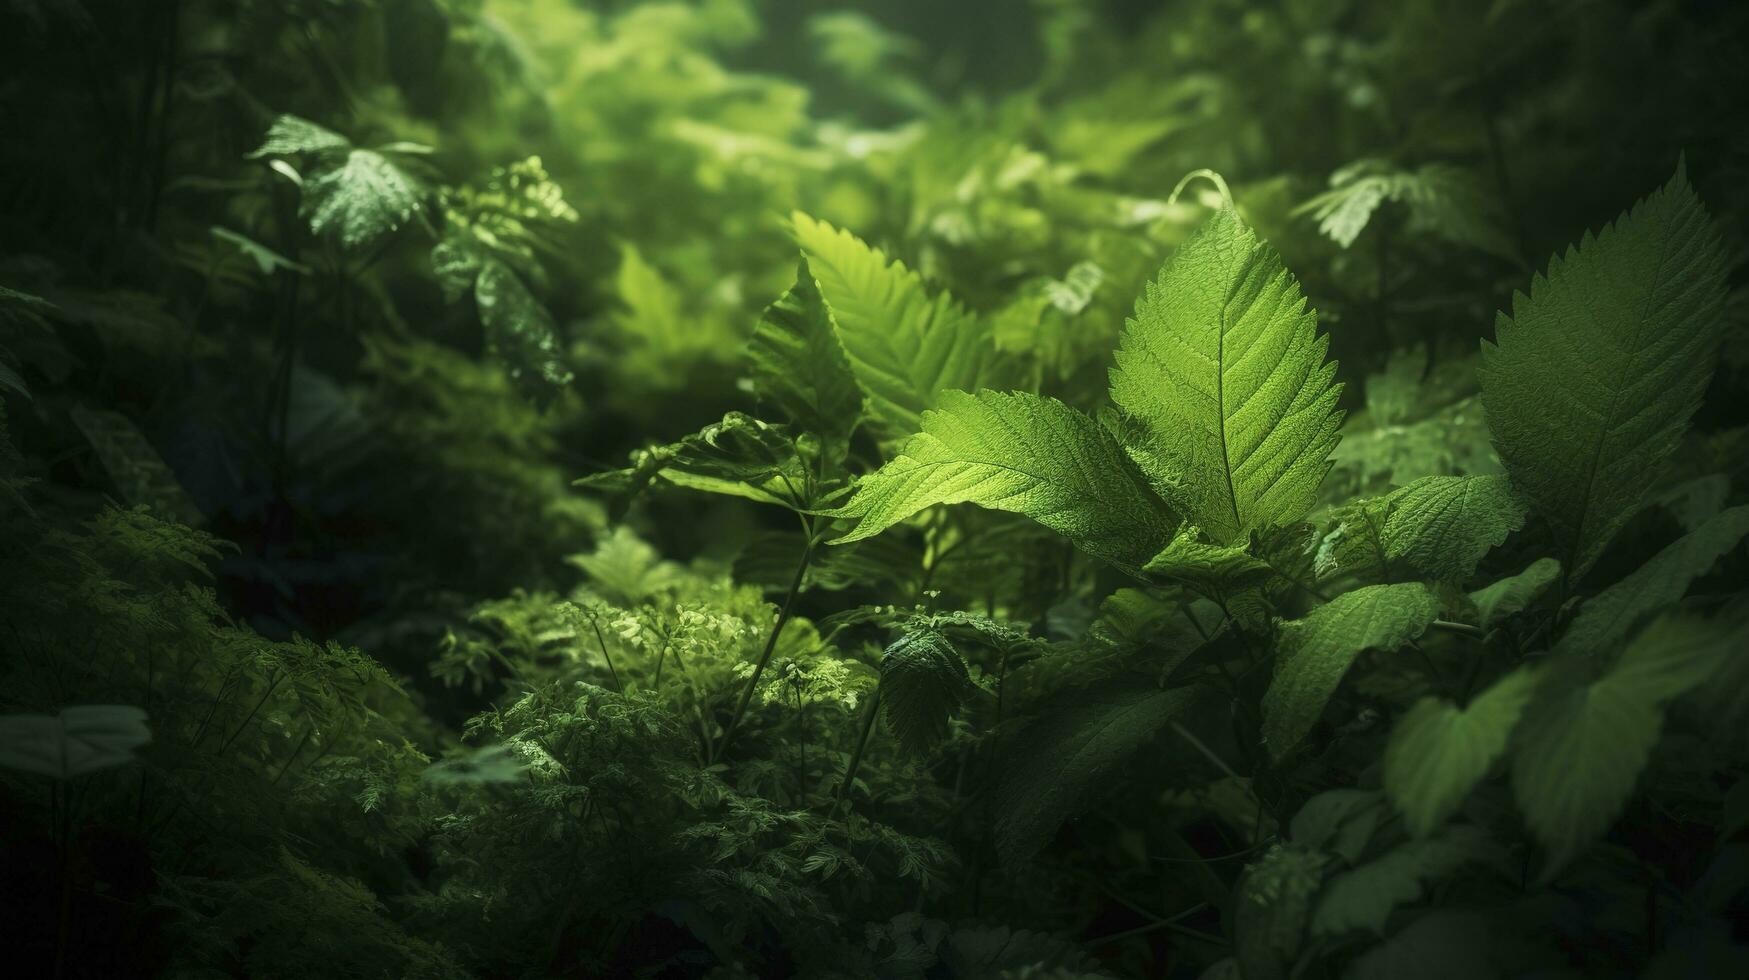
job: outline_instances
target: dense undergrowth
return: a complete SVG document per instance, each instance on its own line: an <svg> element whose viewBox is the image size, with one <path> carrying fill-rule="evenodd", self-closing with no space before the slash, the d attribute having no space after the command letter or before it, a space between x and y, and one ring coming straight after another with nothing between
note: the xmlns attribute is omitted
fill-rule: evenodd
<svg viewBox="0 0 1749 980"><path fill-rule="evenodd" d="M867 978L1749 976L1749 636L1745 259L1749 8L1729 3L1288 0L1282 3L437 0L15 0L0 15L0 872L2 956L13 976L222 978L863 977Z"/></svg>

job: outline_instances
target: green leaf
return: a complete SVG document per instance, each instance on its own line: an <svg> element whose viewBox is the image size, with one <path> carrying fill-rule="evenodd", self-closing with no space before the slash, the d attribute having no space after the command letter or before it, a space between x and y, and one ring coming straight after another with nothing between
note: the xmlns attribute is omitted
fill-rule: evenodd
<svg viewBox="0 0 1749 980"><path fill-rule="evenodd" d="M831 310L826 304L805 257L798 264L795 286L763 312L749 346L754 386L760 397L778 405L797 426L822 438L827 460L841 462L847 453L849 440L863 412L862 397L838 334Z"/></svg>
<svg viewBox="0 0 1749 980"><path fill-rule="evenodd" d="M1316 335L1316 314L1308 309L1298 283L1272 250L1230 210L1220 210L1184 244L1149 285L1122 333L1111 378L1111 397L1141 432L1125 445L1157 490L1220 545L1241 541L1249 532L1297 520L1313 506L1337 442L1342 413L1335 408L1342 387L1332 382L1336 365L1323 359L1329 339Z"/></svg>
<svg viewBox="0 0 1749 980"><path fill-rule="evenodd" d="M919 430L923 412L936 406L944 390L971 391L1000 382L995 351L986 326L946 294L930 298L919 275L853 236L799 212L792 215L793 229L837 326L839 338L874 419L888 438L902 438Z"/></svg>
<svg viewBox="0 0 1749 980"><path fill-rule="evenodd" d="M304 211L315 235L333 235L342 247L348 250L361 250L410 221L424 209L424 191L413 179L382 155L370 150L355 149L350 151L342 165L325 171L305 184Z"/></svg>
<svg viewBox="0 0 1749 980"><path fill-rule="evenodd" d="M1433 579L1461 582L1473 574L1482 557L1524 524L1525 512L1506 478L1499 476L1434 476L1418 480L1390 495L1390 512L1381 531L1388 561L1404 563L1421 575Z"/></svg>
<svg viewBox="0 0 1749 980"><path fill-rule="evenodd" d="M1186 524L1160 553L1149 560L1144 569L1149 575L1165 581L1183 585L1202 595L1216 600L1262 583L1272 575L1271 566L1251 555L1246 545L1214 545L1201 540L1199 529Z"/></svg>
<svg viewBox="0 0 1749 980"><path fill-rule="evenodd" d="M1332 877L1326 884L1311 918L1310 931L1314 936L1334 936L1355 931L1381 933L1393 909L1421 898L1425 885L1448 876L1463 865L1487 859L1495 849L1487 833L1476 826L1458 826L1434 838L1406 841L1374 860Z"/></svg>
<svg viewBox="0 0 1749 980"><path fill-rule="evenodd" d="M517 274L504 262L488 259L482 265L474 287L476 304L486 335L488 351L507 365L512 379L538 401L550 397L554 390L570 383L574 377L562 358L556 326L550 313L529 291Z"/></svg>
<svg viewBox="0 0 1749 980"><path fill-rule="evenodd" d="M336 133L306 119L290 114L281 114L271 125L261 146L246 156L253 159L271 156L317 153L350 148L350 141Z"/></svg>
<svg viewBox="0 0 1749 980"><path fill-rule="evenodd" d="M118 705L85 705L63 708L56 716L20 714L0 716L0 766L45 775L61 781L131 761L135 750L151 740L145 711L137 707Z"/></svg>
<svg viewBox="0 0 1749 980"><path fill-rule="evenodd" d="M577 479L574 485L629 497L640 493L654 480L704 492L740 497L795 510L811 506L812 485L794 443L784 429L737 412L727 413L722 420L676 442L633 452L633 466Z"/></svg>
<svg viewBox="0 0 1749 980"><path fill-rule="evenodd" d="M946 636L937 631L925 629L908 633L887 648L880 661L881 681L880 696L886 722L907 752L922 756L948 735L950 718L963 704L972 687L965 663Z"/></svg>
<svg viewBox="0 0 1749 980"><path fill-rule="evenodd" d="M280 269L285 269L302 275L310 273L308 267L289 259L264 245L230 229L214 225L209 230L214 238L231 245L254 262L261 276L270 276Z"/></svg>
<svg viewBox="0 0 1749 980"><path fill-rule="evenodd" d="M1693 532L1668 545L1639 569L1585 602L1556 647L1556 652L1601 655L1614 651L1642 619L1680 600L1692 582L1710 569L1723 556L1736 548L1749 533L1749 504L1723 511Z"/></svg>
<svg viewBox="0 0 1749 980"><path fill-rule="evenodd" d="M1158 689L1148 677L1125 675L1066 693L1044 707L1040 717L1003 748L1003 764L995 791L997 847L1006 863L1020 862L1038 851L1064 821L1088 806L1113 772L1191 705L1199 695L1196 688Z"/></svg>
<svg viewBox="0 0 1749 980"><path fill-rule="evenodd" d="M1535 278L1530 295L1515 295L1512 315L1499 314L1494 344L1484 344L1480 376L1483 403L1496 448L1513 482L1554 531L1567 581L1581 580L1625 521L1638 509L1642 496L1681 437L1707 386L1722 323L1727 254L1705 211L1680 170L1670 182L1598 234L1551 261L1546 274Z"/></svg>
<svg viewBox="0 0 1749 980"><path fill-rule="evenodd" d="M1292 843L1275 845L1256 862L1246 867L1234 895L1233 927L1235 950L1245 980L1287 980L1290 966L1298 956L1328 857L1314 850Z"/></svg>
<svg viewBox="0 0 1749 980"><path fill-rule="evenodd" d="M1393 650L1418 637L1438 615L1439 607L1436 597L1420 583L1369 586L1345 593L1314 610L1303 619L1283 624L1276 673L1262 701L1264 740L1275 760L1285 757L1314 725L1356 657L1366 649Z"/></svg>
<svg viewBox="0 0 1749 980"><path fill-rule="evenodd" d="M1560 574L1560 563L1554 559L1545 557L1537 560L1518 574L1498 581L1468 595L1478 610L1479 624L1483 629L1488 629L1523 610L1536 600Z"/></svg>
<svg viewBox="0 0 1749 980"><path fill-rule="evenodd" d="M1407 827L1416 837L1426 837L1446 821L1506 750L1509 738L1535 691L1539 673L1522 668L1505 676L1461 709L1439 697L1423 697L1400 718L1390 736L1383 759L1383 784L1386 792L1404 816Z"/></svg>
<svg viewBox="0 0 1749 980"><path fill-rule="evenodd" d="M1592 680L1546 684L1521 723L1513 761L1513 786L1527 824L1549 854L1543 878L1548 879L1608 828L1627 800L1659 737L1665 703L1700 684L1719 667L1727 655L1740 651L1749 632L1741 623L1728 625L1690 617L1668 616L1654 622L1635 638L1608 672Z"/></svg>
<svg viewBox="0 0 1749 980"><path fill-rule="evenodd" d="M975 394L944 391L940 407L924 414L922 432L907 441L897 456L861 482L853 499L830 516L860 518L860 524L834 544L865 539L933 505L965 502L1026 515L1066 537L1089 554L1135 573L1165 545L1175 527L1171 513L1148 489L1112 436L1092 419L1055 400L1031 394L982 391Z"/></svg>

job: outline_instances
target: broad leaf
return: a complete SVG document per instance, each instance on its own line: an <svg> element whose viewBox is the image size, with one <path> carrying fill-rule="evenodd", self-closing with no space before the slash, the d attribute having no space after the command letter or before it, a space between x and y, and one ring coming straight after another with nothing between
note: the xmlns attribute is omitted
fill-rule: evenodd
<svg viewBox="0 0 1749 980"><path fill-rule="evenodd" d="M1680 600L1694 580L1704 574L1724 555L1736 548L1749 533L1749 504L1726 510L1691 533L1670 544L1633 573L1586 601L1555 649L1589 656L1605 654L1618 647L1639 621Z"/></svg>
<svg viewBox="0 0 1749 980"><path fill-rule="evenodd" d="M0 767L37 773L63 780L129 762L135 750L151 741L144 709L120 705L86 705L64 708L56 716L19 714L0 716Z"/></svg>
<svg viewBox="0 0 1749 980"><path fill-rule="evenodd" d="M1473 826L1458 826L1434 838L1407 841L1368 863L1331 877L1320 896L1310 924L1312 935L1333 936L1359 930L1381 933L1393 909L1421 898L1425 886L1445 877L1463 865L1487 859L1495 851L1486 832Z"/></svg>
<svg viewBox="0 0 1749 980"><path fill-rule="evenodd" d="M551 315L509 266L495 259L487 259L482 264L475 286L475 301L486 335L488 351L507 365L512 379L538 401L550 398L555 390L572 382L573 374L564 362L555 324Z"/></svg>
<svg viewBox="0 0 1749 980"><path fill-rule="evenodd" d="M352 149L340 166L325 171L305 184L304 210L313 233L333 236L344 249L361 250L411 221L424 207L424 192L417 182L384 156L371 150Z"/></svg>
<svg viewBox="0 0 1749 980"><path fill-rule="evenodd" d="M791 217L794 232L838 328L838 335L872 415L889 438L902 438L919 430L923 411L936 406L943 390L971 391L999 383L996 355L986 326L947 295L930 296L918 275L857 238L798 212Z"/></svg>
<svg viewBox="0 0 1749 980"><path fill-rule="evenodd" d="M1220 210L1181 248L1147 287L1122 335L1110 381L1113 401L1141 431L1126 447L1158 490L1217 544L1235 543L1252 531L1297 520L1312 507L1336 445L1342 413L1335 408L1342 387L1333 382L1336 364L1324 360L1328 339L1316 333L1316 314L1308 309L1298 283L1268 246L1230 210Z"/></svg>
<svg viewBox="0 0 1749 980"><path fill-rule="evenodd" d="M1063 695L1045 707L1043 715L1002 748L1003 760L995 796L997 811L996 844L1005 861L1018 862L1037 852L1064 821L1087 807L1110 775L1193 703L1199 694L1194 688L1158 689L1148 678L1126 675Z"/></svg>
<svg viewBox="0 0 1749 980"><path fill-rule="evenodd" d="M1274 758L1280 759L1293 749L1317 721L1356 657L1366 649L1394 650L1422 634L1440 610L1435 596L1419 583L1369 586L1346 593L1312 611L1303 619L1283 624L1275 676L1263 699L1263 738Z"/></svg>
<svg viewBox="0 0 1749 980"><path fill-rule="evenodd" d="M1552 558L1540 558L1516 575L1500 580L1469 594L1469 598L1477 608L1479 624L1483 629L1488 629L1523 610L1536 600L1560 574L1560 563Z"/></svg>
<svg viewBox="0 0 1749 980"><path fill-rule="evenodd" d="M822 438L827 460L842 461L863 409L861 394L840 340L834 320L805 258L799 261L795 285L762 313L749 346L754 386L760 397L779 406L797 426Z"/></svg>
<svg viewBox="0 0 1749 980"><path fill-rule="evenodd" d="M1170 539L1176 522L1163 503L1153 495L1111 435L1090 418L1053 399L1030 394L983 391L976 394L945 392L939 408L924 414L922 432L908 440L895 458L862 481L854 498L831 516L860 518L860 523L835 544L868 538L932 505L966 502L1023 514L1068 538L1087 553L1136 574Z"/></svg>
<svg viewBox="0 0 1749 980"><path fill-rule="evenodd" d="M1509 673L1461 710L1442 698L1424 697L1399 719L1389 738L1383 761L1383 786L1404 817L1407 828L1417 837L1426 837L1447 820L1506 750L1509 738L1535 691L1539 674L1527 668Z"/></svg>
<svg viewBox="0 0 1749 980"><path fill-rule="evenodd" d="M1434 477L1418 480L1390 495L1390 512L1383 525L1382 536L1386 557L1393 566L1399 563L1428 578L1461 582L1469 577L1488 550L1504 542L1509 534L1523 525L1525 511L1502 476Z"/></svg>
<svg viewBox="0 0 1749 980"><path fill-rule="evenodd" d="M1726 252L1701 204L1681 171L1666 185L1594 237L1589 234L1533 281L1530 295L1515 295L1512 315L1499 314L1494 344L1484 344L1480 376L1483 402L1495 446L1513 482L1554 531L1567 581L1582 580L1622 524L1637 510L1644 493L1685 430L1710 378L1725 296Z"/></svg>
<svg viewBox="0 0 1749 980"><path fill-rule="evenodd" d="M934 630L919 630L905 635L886 649L880 661L881 680L880 695L886 721L907 752L922 755L948 735L950 718L970 693L971 683L965 663L946 636Z"/></svg>

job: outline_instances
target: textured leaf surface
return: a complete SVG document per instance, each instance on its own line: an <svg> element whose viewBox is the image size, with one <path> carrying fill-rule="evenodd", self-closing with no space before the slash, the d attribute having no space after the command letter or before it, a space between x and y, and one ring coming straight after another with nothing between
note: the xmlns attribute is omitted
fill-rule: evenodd
<svg viewBox="0 0 1749 980"><path fill-rule="evenodd" d="M1506 478L1499 476L1434 476L1415 481L1390 496L1390 511L1381 531L1387 559L1394 565L1401 562L1424 577L1459 582L1473 574L1482 557L1524 524L1525 512Z"/></svg>
<svg viewBox="0 0 1749 980"><path fill-rule="evenodd" d="M1419 636L1438 615L1438 599L1419 583L1369 586L1342 594L1299 620L1282 625L1279 660L1274 678L1263 700L1263 738L1277 760L1295 747L1316 722L1358 654L1368 649L1393 650Z"/></svg>
<svg viewBox="0 0 1749 980"><path fill-rule="evenodd" d="M261 146L248 155L252 158L303 153L317 153L348 148L351 144L346 138L311 121L291 114L282 114L272 123Z"/></svg>
<svg viewBox="0 0 1749 980"><path fill-rule="evenodd" d="M908 752L922 755L948 735L950 718L963 702L971 687L966 665L947 637L933 630L921 630L907 634L887 648L881 659L881 702L888 725Z"/></svg>
<svg viewBox="0 0 1749 980"><path fill-rule="evenodd" d="M1533 703L1521 726L1513 763L1513 786L1527 824L1549 853L1544 878L1552 875L1595 839L1615 820L1629 796L1659 737L1664 703L1696 686L1717 668L1726 654L1741 646L1746 631L1692 618L1665 617L1641 632L1607 673L1591 681L1559 685Z"/></svg>
<svg viewBox="0 0 1749 980"><path fill-rule="evenodd" d="M1383 762L1383 787L1402 814L1410 832L1420 838L1430 834L1450 817L1505 751L1512 732L1535 691L1537 673L1522 668L1504 677L1461 709L1439 697L1423 697L1401 717L1390 735Z"/></svg>
<svg viewBox="0 0 1749 980"><path fill-rule="evenodd" d="M486 260L475 283L476 304L486 335L489 352L506 363L512 379L538 398L550 397L554 389L569 384L574 376L562 359L556 326L549 312L529 291L520 278L509 266L496 260Z"/></svg>
<svg viewBox="0 0 1749 980"><path fill-rule="evenodd" d="M1557 651L1593 655L1604 654L1618 648L1637 622L1682 598L1691 583L1710 569L1722 556L1736 548L1749 533L1749 506L1741 506L1722 512L1693 532L1672 543L1631 574L1585 602L1556 647Z"/></svg>
<svg viewBox="0 0 1749 980"><path fill-rule="evenodd" d="M868 538L932 505L964 502L1024 514L1068 538L1088 553L1134 573L1168 542L1176 524L1164 504L1152 494L1111 435L1090 418L1055 400L1026 393L945 392L940 407L924 415L922 432L910 439L894 459L862 481L854 498L832 516L861 518L854 531L838 539L840 543Z"/></svg>
<svg viewBox="0 0 1749 980"><path fill-rule="evenodd" d="M1513 481L1553 530L1568 579L1581 580L1637 505L1666 457L1674 450L1707 385L1722 321L1726 259L1723 244L1681 172L1612 225L1550 262L1546 274L1535 278L1529 296L1515 295L1512 316L1498 316L1495 343L1484 345L1480 376L1483 402L1497 451Z"/></svg>
<svg viewBox="0 0 1749 980"><path fill-rule="evenodd" d="M1178 250L1147 288L1122 334L1111 379L1112 400L1140 428L1140 437L1125 445L1152 482L1188 519L1202 527L1216 543L1233 543L1250 531L1299 519L1316 501L1319 485L1330 467L1342 414L1335 407L1342 386L1332 383L1336 365L1323 359L1329 340L1316 334L1316 314L1308 309L1298 284L1275 253L1229 210L1221 210Z"/></svg>
<svg viewBox="0 0 1749 980"><path fill-rule="evenodd" d="M1061 823L1086 807L1107 777L1193 703L1198 694L1193 688L1158 689L1145 677L1121 676L1062 697L1003 750L1004 766L997 788L997 846L1006 862L1022 861L1043 846Z"/></svg>
<svg viewBox="0 0 1749 980"><path fill-rule="evenodd" d="M1516 575L1495 582L1468 595L1477 608L1480 627L1487 629L1528 607L1560 574L1560 563L1552 558L1540 558Z"/></svg>
<svg viewBox="0 0 1749 980"><path fill-rule="evenodd" d="M842 460L851 435L863 411L862 396L837 333L837 327L806 259L799 261L795 286L763 312L749 347L754 386L762 398L779 406L800 428L818 435L827 443L827 458Z"/></svg>
<svg viewBox="0 0 1749 980"><path fill-rule="evenodd" d="M322 173L306 184L304 206L312 231L319 235L332 235L345 249L359 249L398 229L423 209L423 191L415 181L383 155L370 150L352 149L341 166Z"/></svg>
<svg viewBox="0 0 1749 980"><path fill-rule="evenodd" d="M943 390L971 391L998 383L995 350L986 326L946 294L930 297L918 275L850 234L797 212L791 217L795 234L837 324L839 337L873 416L891 438L901 438L919 430L923 411L935 406Z"/></svg>
<svg viewBox="0 0 1749 980"><path fill-rule="evenodd" d="M1487 832L1473 826L1459 826L1431 839L1407 841L1372 861L1331 878L1320 897L1309 927L1314 935L1329 936L1360 930L1381 933L1393 909L1421 898L1425 884L1439 880L1464 865L1487 858L1493 850Z"/></svg>

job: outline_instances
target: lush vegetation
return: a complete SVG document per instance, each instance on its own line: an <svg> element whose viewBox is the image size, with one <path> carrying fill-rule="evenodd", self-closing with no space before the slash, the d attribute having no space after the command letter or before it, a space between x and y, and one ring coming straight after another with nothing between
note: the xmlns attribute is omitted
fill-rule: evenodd
<svg viewBox="0 0 1749 980"><path fill-rule="evenodd" d="M751 977L935 978L1714 977L1749 975L1749 327L1743 261L1749 257L1749 6L1727 3L1241 0L826 3L822 0L12 0L0 16L0 845L6 966L16 977L331 978Z"/></svg>

